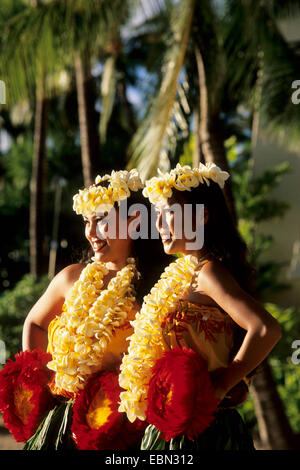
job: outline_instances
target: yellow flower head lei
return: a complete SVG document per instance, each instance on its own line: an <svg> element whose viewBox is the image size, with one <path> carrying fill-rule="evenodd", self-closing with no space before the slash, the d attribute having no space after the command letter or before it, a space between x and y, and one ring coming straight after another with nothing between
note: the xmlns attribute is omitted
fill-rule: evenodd
<svg viewBox="0 0 300 470"><path fill-rule="evenodd" d="M148 198L154 205L164 199L170 198L172 195L172 188L182 191L186 190L191 191L191 188L197 187L201 183L205 183L209 186L211 180L217 183L223 189L225 182L230 176L228 172L221 170L218 166L211 162L204 165L201 162L198 168L192 168L188 165L182 166L178 163L175 168L168 173L162 173L158 169L159 175L147 180L143 191L143 195Z"/></svg>
<svg viewBox="0 0 300 470"><path fill-rule="evenodd" d="M112 171L111 175L97 176L94 184L89 187L79 191L73 198L73 208L76 213L85 216L95 213L99 211L103 212L108 211L113 207L115 203L125 199L130 196L131 191L137 191L144 187L138 172L135 168L129 171L125 170L116 171ZM106 181L108 182L107 188L99 184Z"/></svg>
<svg viewBox="0 0 300 470"><path fill-rule="evenodd" d="M58 394L66 392L76 395L79 390L83 388L89 375L101 369L103 355L110 341L115 329L124 324L129 313L132 309L135 301L134 281L138 276L134 258L128 258L127 263L108 284L107 288L103 291L103 277L109 272L105 264L92 258L93 262L87 265L82 271L79 278L72 288L62 307L62 313L51 322L48 329L49 342L48 350L52 355L52 359L48 364L48 368L55 371L55 380L54 391ZM86 189L80 191L74 198L74 209L78 214L89 215L102 211L109 211L115 203L129 197L131 192L142 188L143 184L136 169L129 171L112 171L111 175L97 176L95 184ZM103 181L108 181L108 187L96 186Z"/></svg>

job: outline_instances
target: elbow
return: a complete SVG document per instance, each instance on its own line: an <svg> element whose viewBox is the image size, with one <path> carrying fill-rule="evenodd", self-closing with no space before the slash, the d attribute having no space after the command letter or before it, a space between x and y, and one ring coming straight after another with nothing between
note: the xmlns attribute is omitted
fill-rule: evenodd
<svg viewBox="0 0 300 470"><path fill-rule="evenodd" d="M37 326L29 315L28 315L25 320L24 325L23 323L22 340L22 349L23 351L27 350L31 350L35 348L34 347L31 343L32 343L32 339L34 336L34 332Z"/></svg>
<svg viewBox="0 0 300 470"><path fill-rule="evenodd" d="M25 321L23 325L22 338L22 350L24 351L29 349L28 344L28 340L29 334L31 327L31 321L29 317L26 317Z"/></svg>
<svg viewBox="0 0 300 470"><path fill-rule="evenodd" d="M265 339L267 339L275 345L281 338L282 336L282 330L280 325L274 318L273 321L266 324L262 324L259 328L258 330L259 336L260 336Z"/></svg>

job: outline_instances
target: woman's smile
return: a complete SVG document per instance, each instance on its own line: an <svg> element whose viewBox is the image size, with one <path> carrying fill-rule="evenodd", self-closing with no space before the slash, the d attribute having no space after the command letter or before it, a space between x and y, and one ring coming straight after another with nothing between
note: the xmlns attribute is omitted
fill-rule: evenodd
<svg viewBox="0 0 300 470"><path fill-rule="evenodd" d="M95 253L98 252L102 251L105 246L107 246L107 242L105 240L101 240L99 239L92 242L92 246Z"/></svg>
<svg viewBox="0 0 300 470"><path fill-rule="evenodd" d="M171 237L170 233L167 233L161 232L160 235L163 243L168 243L172 241L172 235Z"/></svg>

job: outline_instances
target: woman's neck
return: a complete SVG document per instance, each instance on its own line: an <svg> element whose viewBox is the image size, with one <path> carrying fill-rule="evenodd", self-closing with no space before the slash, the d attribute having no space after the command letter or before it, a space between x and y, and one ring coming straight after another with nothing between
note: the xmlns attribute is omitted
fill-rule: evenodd
<svg viewBox="0 0 300 470"><path fill-rule="evenodd" d="M110 270L108 271L115 271L115 272L119 271L123 268L128 264L127 260L129 259L127 258L133 257L133 253L130 251L123 256L122 257L115 260L110 261L106 263L106 267Z"/></svg>
<svg viewBox="0 0 300 470"><path fill-rule="evenodd" d="M126 260L122 260L107 262L106 265L107 269L109 269L109 271L119 271L124 267L127 265L127 257Z"/></svg>
<svg viewBox="0 0 300 470"><path fill-rule="evenodd" d="M209 257L212 254L204 247L199 250L192 251L194 250L183 252L184 255L191 255L197 258L199 262Z"/></svg>

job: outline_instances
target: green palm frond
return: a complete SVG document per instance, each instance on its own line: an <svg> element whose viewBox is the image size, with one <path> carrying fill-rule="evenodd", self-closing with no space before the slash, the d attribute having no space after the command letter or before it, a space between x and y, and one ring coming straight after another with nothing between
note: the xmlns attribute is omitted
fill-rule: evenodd
<svg viewBox="0 0 300 470"><path fill-rule="evenodd" d="M266 129L293 150L296 144L299 145L300 133L299 134L300 108L292 103L292 84L300 75L299 56L292 46L288 43L278 27L274 12L279 10L279 6L272 1L265 4L251 0L240 2L233 0L227 0L225 49L228 59L228 85L230 96L236 96L238 101L243 102L253 110L257 105L255 101L257 88L260 88L259 109L262 123ZM299 1L292 2L288 3L296 8ZM283 2L280 2L283 9Z"/></svg>
<svg viewBox="0 0 300 470"><path fill-rule="evenodd" d="M259 12L259 5L252 10L251 7L251 1L247 0L244 2L237 2L234 0L228 0L226 4L226 9L224 19L224 48L226 52L227 60L228 89L231 96L236 95L241 100L248 99L249 95L249 90L251 90L255 84L256 76L259 66L259 53L261 46L262 39L260 30L261 24L257 23ZM249 15L254 19L249 22Z"/></svg>
<svg viewBox="0 0 300 470"><path fill-rule="evenodd" d="M149 103L147 115L140 126L129 147L129 151L131 155L128 168L135 166L139 169L143 178L147 178L155 174L158 167L165 169L168 163L168 153L174 143L175 126L186 130L186 125L184 121L184 115L179 104L180 96L178 92L180 74L183 64L190 33L191 25L194 12L195 0L188 1L182 1L174 5L172 15L170 21L170 26L172 33L168 40L168 47L163 67L164 76L157 96Z"/></svg>
<svg viewBox="0 0 300 470"><path fill-rule="evenodd" d="M146 68L148 73L156 76L160 74L161 63L167 46L163 40L164 33L169 29L170 19L170 13L171 9L170 0L165 2L165 8L152 16L141 20L140 24L133 24L126 25L125 31L127 36L126 39L126 51L129 58L129 63L131 66L140 65Z"/></svg>
<svg viewBox="0 0 300 470"><path fill-rule="evenodd" d="M110 118L112 111L115 97L116 89L117 78L116 61L116 55L109 56L105 62L102 74L101 89L101 113L99 126L100 136L101 143L105 143L106 139L106 133L108 122Z"/></svg>
<svg viewBox="0 0 300 470"><path fill-rule="evenodd" d="M0 44L0 73L7 83L8 98L11 102L26 97L35 88L37 77L46 76L50 74L56 74L67 66L72 66L75 53L86 51L87 47L91 55L99 53L99 48L104 48L111 34L110 27L113 23L118 23L124 19L128 13L125 3L119 0L113 2L106 0L52 0L54 1L40 4L37 8L27 7L8 21L3 29ZM50 95L57 92L53 88L53 79L50 86L46 84L45 94Z"/></svg>

